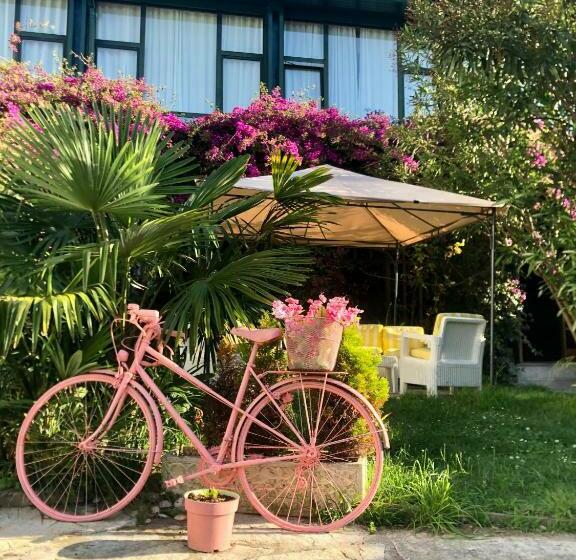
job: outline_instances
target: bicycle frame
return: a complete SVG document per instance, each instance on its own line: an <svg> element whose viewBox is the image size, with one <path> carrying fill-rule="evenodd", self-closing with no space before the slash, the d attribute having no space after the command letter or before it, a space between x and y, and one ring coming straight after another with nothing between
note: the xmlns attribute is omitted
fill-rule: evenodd
<svg viewBox="0 0 576 560"><path fill-rule="evenodd" d="M221 470L260 464L294 460L304 456L306 443L299 432L290 421L267 387L253 369L255 360L260 344L254 342L235 401L229 401L197 378L180 367L153 347L150 343L158 331L151 332L160 325L151 324L144 328L137 341L134 350L134 358L127 370L119 358L121 366L118 376L118 389L100 425L83 443L85 445L103 435L114 422L121 410L128 386L135 377L139 378L179 427L208 466L206 469L175 479L174 484L182 482L210 473L216 473ZM201 391L229 407L231 412L217 456L213 456L162 392L143 366L145 356L154 359L154 365L162 365ZM233 440L232 435L240 415L250 419L259 426L282 440L295 450L293 454L279 457L271 457L223 462ZM254 417L241 408L250 378L254 378L276 407L283 419L299 440L301 445L296 444L283 434Z"/></svg>

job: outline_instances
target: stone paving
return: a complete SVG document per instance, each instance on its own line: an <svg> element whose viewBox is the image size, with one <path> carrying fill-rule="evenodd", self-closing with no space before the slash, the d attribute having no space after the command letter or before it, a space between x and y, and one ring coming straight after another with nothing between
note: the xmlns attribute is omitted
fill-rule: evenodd
<svg viewBox="0 0 576 560"><path fill-rule="evenodd" d="M441 537L404 530L384 530L370 536L363 528L353 526L331 534L305 535L282 531L255 516L238 515L232 548L215 556L219 560L345 560L576 560L576 535L551 535L491 534L472 538L460 537ZM67 524L44 519L32 508L2 508L0 512L0 558L8 560L96 559L183 560L207 556L189 551L185 544L185 525L168 519L155 519L144 527L135 527L133 518L125 514L108 521L88 524Z"/></svg>

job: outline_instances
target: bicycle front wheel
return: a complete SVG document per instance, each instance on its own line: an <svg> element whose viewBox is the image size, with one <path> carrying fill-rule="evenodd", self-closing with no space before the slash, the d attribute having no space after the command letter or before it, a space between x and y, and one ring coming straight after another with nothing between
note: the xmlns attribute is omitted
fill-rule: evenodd
<svg viewBox="0 0 576 560"><path fill-rule="evenodd" d="M357 518L369 505L378 489L383 467L383 452L379 429L370 411L352 394L344 388L323 381L301 378L274 391L272 399L265 396L256 401L247 412L267 427L248 417L240 427L236 449L236 461L277 457L283 460L239 469L239 477L246 495L255 509L265 518L280 527L299 532L326 532L340 528Z"/></svg>
<svg viewBox="0 0 576 560"><path fill-rule="evenodd" d="M41 512L59 521L76 522L101 520L124 508L142 489L152 469L155 432L153 416L144 398L134 388L128 388L120 411L110 428L95 440L88 439L101 424L116 392L114 377L103 374L91 373L63 380L41 396L26 416L17 440L16 459L18 477L26 495Z"/></svg>

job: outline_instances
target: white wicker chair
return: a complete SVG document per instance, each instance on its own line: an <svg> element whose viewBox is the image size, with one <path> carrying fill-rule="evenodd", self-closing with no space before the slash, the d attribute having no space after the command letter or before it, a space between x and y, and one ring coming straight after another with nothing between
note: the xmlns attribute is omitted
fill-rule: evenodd
<svg viewBox="0 0 576 560"><path fill-rule="evenodd" d="M408 384L426 385L428 395L436 397L438 386L459 387L476 387L481 389L482 381L482 364L485 341L484 334L486 321L481 315L463 314L438 314L433 335L425 335L403 332L400 347L399 369L400 373L400 393L405 393ZM414 347L415 340L424 343L422 347Z"/></svg>

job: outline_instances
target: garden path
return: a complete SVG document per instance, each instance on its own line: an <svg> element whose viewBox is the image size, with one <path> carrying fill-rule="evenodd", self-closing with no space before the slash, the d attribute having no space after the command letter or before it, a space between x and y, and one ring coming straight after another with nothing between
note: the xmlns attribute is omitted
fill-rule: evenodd
<svg viewBox="0 0 576 560"><path fill-rule="evenodd" d="M382 530L371 536L361 527L349 527L336 533L319 535L304 535L284 532L255 516L239 515L235 528L233 549L217 555L218 560L339 560L459 560L463 559L486 560L573 560L576 556L576 535L534 535L494 533L476 538L442 537L405 530ZM134 520L126 515L121 515L110 521L88 524L69 524L43 520L37 512L30 508L2 508L0 512L0 558L8 560L96 559L183 560L203 555L190 552L185 545L185 526L172 520L156 519L143 528L134 526Z"/></svg>

